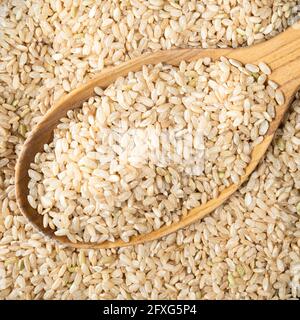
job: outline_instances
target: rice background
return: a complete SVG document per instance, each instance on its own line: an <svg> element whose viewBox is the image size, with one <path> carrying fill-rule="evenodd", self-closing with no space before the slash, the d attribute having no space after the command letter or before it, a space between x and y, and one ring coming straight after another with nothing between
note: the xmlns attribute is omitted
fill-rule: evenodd
<svg viewBox="0 0 300 320"><path fill-rule="evenodd" d="M72 250L45 239L31 227L20 213L15 202L14 177L15 161L27 134L57 99L82 83L105 67L116 64L145 52L174 47L238 47L265 40L284 30L298 13L297 2L288 0L242 1L237 0L171 1L156 0L142 1L13 1L0 2L0 299L214 299L282 299L299 298L300 292L300 102L298 97L291 107L277 136L262 162L246 184L221 207L201 221L160 240L133 247L110 250Z"/></svg>

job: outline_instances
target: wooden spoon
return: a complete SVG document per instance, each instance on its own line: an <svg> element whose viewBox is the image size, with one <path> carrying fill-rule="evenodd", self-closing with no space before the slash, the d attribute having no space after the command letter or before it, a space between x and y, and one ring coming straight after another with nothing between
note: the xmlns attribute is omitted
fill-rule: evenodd
<svg viewBox="0 0 300 320"><path fill-rule="evenodd" d="M17 163L15 176L16 184L16 199L21 211L33 225L45 235L66 245L77 248L109 248L133 245L160 238L188 225L198 220L214 210L233 194L248 177L255 168L260 160L264 155L295 93L300 86L300 24L297 24L270 40L250 47L235 49L175 49L146 54L111 68L106 69L93 79L66 95L53 106L29 135L25 142ZM254 147L251 161L246 169L246 174L242 177L240 185L231 185L222 191L218 198L210 200L205 204L191 210L177 222L149 233L132 237L129 242L118 240L114 242L94 243L71 243L66 236L56 236L51 228L43 228L43 217L34 210L27 201L29 179L28 170L35 157L36 153L43 150L43 146L51 140L53 130L57 125L62 117L66 116L67 111L81 106L84 101L94 95L94 87L98 86L104 88L114 82L118 77L127 75L129 71L139 71L144 64L155 64L163 62L177 66L182 60L191 61L204 57L210 57L215 60L222 56L238 60L244 64L249 63L257 64L263 61L271 67L273 73L268 78L279 84L285 98L285 104L276 108L276 117L271 123L262 143Z"/></svg>

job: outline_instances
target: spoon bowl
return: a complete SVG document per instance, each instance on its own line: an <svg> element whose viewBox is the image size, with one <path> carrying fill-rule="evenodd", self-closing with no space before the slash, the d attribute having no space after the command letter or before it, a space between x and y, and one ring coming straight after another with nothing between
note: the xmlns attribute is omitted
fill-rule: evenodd
<svg viewBox="0 0 300 320"><path fill-rule="evenodd" d="M92 248L110 248L134 245L148 241L154 240L167 235L200 219L218 207L236 191L242 183L246 181L264 155L273 138L276 131L295 93L300 86L300 24L296 24L281 34L266 42L244 48L234 49L175 49L146 54L123 63L115 67L107 68L94 78L63 97L50 109L30 133L27 138L17 161L15 178L16 186L16 197L18 205L23 215L40 231L45 235L70 247L87 249ZM276 116L270 124L269 128L262 142L254 147L251 156L251 161L245 171L245 175L241 177L239 185L233 184L223 190L218 197L209 201L205 204L192 209L177 222L171 224L149 233L133 236L129 242L118 240L111 242L107 241L99 244L95 243L72 243L66 236L57 236L51 228L43 226L43 217L34 209L30 205L27 198L29 192L28 187L29 177L28 172L36 154L42 151L44 144L51 142L52 134L60 119L66 116L67 111L81 106L84 101L94 95L94 87L100 87L105 88L121 76L125 76L131 71L135 72L141 69L143 65L156 64L162 62L178 66L183 59L188 62L209 56L214 61L222 56L245 63L257 64L262 61L269 65L273 72L268 78L278 84L285 97L285 103L276 108Z"/></svg>

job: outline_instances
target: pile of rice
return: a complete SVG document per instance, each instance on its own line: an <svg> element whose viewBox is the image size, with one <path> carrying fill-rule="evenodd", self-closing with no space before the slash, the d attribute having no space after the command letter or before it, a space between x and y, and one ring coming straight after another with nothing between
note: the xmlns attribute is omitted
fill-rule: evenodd
<svg viewBox="0 0 300 320"><path fill-rule="evenodd" d="M190 209L206 203L209 199L217 197L223 189L231 184L238 184L250 160L253 147L261 142L275 113L277 103L284 103L283 95L274 81L266 80L271 71L265 63L260 63L261 68L250 64L244 66L237 61L222 57L219 62L206 58L188 63L182 61L178 67L165 64L143 66L142 70L120 78L104 90L95 88L99 95L89 99L81 109L69 112L67 118L62 119L54 133L54 141L44 146L44 152L37 154L28 173L30 177L28 202L43 216L44 227L50 226L56 234L66 236L73 242L81 241L92 242L114 241L117 237L127 242L132 235L147 233L176 221Z"/></svg>
<svg viewBox="0 0 300 320"><path fill-rule="evenodd" d="M284 30L293 20L292 13L296 14L297 2L292 0L256 1L242 0L164 1L160 0L138 1L40 1L4 0L0 5L0 249L0 299L150 299L282 299L299 298L300 251L300 99L296 97L275 140L263 160L245 185L221 207L201 221L160 240L132 247L107 250L81 250L69 249L43 238L22 216L16 205L14 186L14 168L17 156L28 133L57 99L107 66L116 64L144 52L173 47L238 47L265 40Z"/></svg>

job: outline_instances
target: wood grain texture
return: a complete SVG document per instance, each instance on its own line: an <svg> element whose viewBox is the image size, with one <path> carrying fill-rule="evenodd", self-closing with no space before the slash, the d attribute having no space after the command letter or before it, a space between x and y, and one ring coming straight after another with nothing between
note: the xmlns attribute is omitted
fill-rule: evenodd
<svg viewBox="0 0 300 320"><path fill-rule="evenodd" d="M49 110L40 122L31 132L25 142L17 163L15 176L16 184L16 197L18 205L23 215L39 230L45 235L69 246L77 248L111 248L132 245L154 240L171 233L200 219L218 207L236 191L240 185L232 185L222 191L218 198L210 200L206 204L191 210L177 222L147 234L132 237L131 241L127 243L120 240L113 242L105 242L100 244L90 243L71 243L66 237L54 235L53 229L43 227L42 218L29 204L27 200L29 179L28 170L37 152L42 151L44 144L50 141L54 129L62 117L66 116L67 111L78 107L94 93L94 87L98 86L105 88L119 77L127 75L129 71L139 71L144 64L155 64L162 62L177 65L183 60L190 61L205 57L210 57L214 59L224 56L238 60L244 63L252 63L257 64L262 61L268 64L272 70L272 75L268 78L278 83L285 96L285 104L277 108L275 118L270 125L269 129L262 143L256 146L252 153L252 160L246 169L246 173L241 179L241 183L245 182L264 155L296 91L300 86L300 28L299 27L292 27L283 33L266 42L246 48L234 49L175 49L146 54L116 66L106 69L93 79L62 98Z"/></svg>

